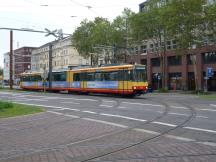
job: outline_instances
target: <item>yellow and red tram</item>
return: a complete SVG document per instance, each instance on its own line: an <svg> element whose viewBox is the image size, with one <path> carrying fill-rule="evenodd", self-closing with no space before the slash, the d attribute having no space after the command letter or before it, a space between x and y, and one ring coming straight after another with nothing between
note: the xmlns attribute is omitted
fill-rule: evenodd
<svg viewBox="0 0 216 162"><path fill-rule="evenodd" d="M132 95L139 95L147 92L148 87L146 69L146 65L120 65L116 66L109 66L89 68L85 68L75 69L63 71L52 72L51 89L49 85L49 77L46 82L41 79L42 73L25 73L21 74L21 82L20 86L22 89L33 90L41 90L45 89L51 91L60 91L77 92L90 93L88 92L97 93L107 93L111 94Z"/></svg>

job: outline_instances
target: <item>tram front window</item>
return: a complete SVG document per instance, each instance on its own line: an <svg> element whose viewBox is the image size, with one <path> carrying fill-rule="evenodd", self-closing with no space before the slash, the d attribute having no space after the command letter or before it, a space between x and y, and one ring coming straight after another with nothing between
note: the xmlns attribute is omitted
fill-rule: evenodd
<svg viewBox="0 0 216 162"><path fill-rule="evenodd" d="M146 81L146 68L144 67L138 67L134 69L134 81L138 82L142 82Z"/></svg>

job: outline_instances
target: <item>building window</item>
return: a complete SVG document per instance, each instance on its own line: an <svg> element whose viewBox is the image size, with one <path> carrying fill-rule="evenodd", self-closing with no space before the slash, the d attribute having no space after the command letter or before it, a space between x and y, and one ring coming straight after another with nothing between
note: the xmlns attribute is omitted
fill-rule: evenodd
<svg viewBox="0 0 216 162"><path fill-rule="evenodd" d="M79 59L79 65L82 65L82 59Z"/></svg>
<svg viewBox="0 0 216 162"><path fill-rule="evenodd" d="M128 49L130 54L135 54L135 49L134 48L130 48Z"/></svg>
<svg viewBox="0 0 216 162"><path fill-rule="evenodd" d="M187 63L188 65L192 65L194 60L193 59L194 55L190 54L188 55L187 56Z"/></svg>
<svg viewBox="0 0 216 162"><path fill-rule="evenodd" d="M206 52L208 53L203 53L202 55L203 59L203 63L205 64L209 64L216 63L216 52Z"/></svg>
<svg viewBox="0 0 216 162"><path fill-rule="evenodd" d="M172 57L168 57L168 65L172 66L181 65L182 60L181 62L181 56L170 56Z"/></svg>
<svg viewBox="0 0 216 162"><path fill-rule="evenodd" d="M160 65L160 59L158 58L152 58L151 61L152 66L155 67L159 67Z"/></svg>
<svg viewBox="0 0 216 162"><path fill-rule="evenodd" d="M172 48L171 43L171 41L167 41L167 49L170 50Z"/></svg>
<svg viewBox="0 0 216 162"><path fill-rule="evenodd" d="M138 54L139 52L139 51L138 47L135 47L135 53Z"/></svg>
<svg viewBox="0 0 216 162"><path fill-rule="evenodd" d="M147 59L141 59L141 64L143 65L147 65Z"/></svg>
<svg viewBox="0 0 216 162"><path fill-rule="evenodd" d="M150 44L150 52L154 52L154 45L152 44Z"/></svg>
<svg viewBox="0 0 216 162"><path fill-rule="evenodd" d="M176 40L172 40L172 48L175 49L177 48L177 44Z"/></svg>
<svg viewBox="0 0 216 162"><path fill-rule="evenodd" d="M141 53L147 53L147 45L142 45L141 48Z"/></svg>

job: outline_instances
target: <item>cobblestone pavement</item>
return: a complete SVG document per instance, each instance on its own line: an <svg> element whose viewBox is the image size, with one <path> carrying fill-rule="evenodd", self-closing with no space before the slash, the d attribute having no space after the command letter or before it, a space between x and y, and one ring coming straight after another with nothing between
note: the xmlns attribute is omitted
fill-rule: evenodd
<svg viewBox="0 0 216 162"><path fill-rule="evenodd" d="M47 113L40 113L40 114L2 120L0 123L0 137L1 141L0 146L0 156L1 158L0 162L49 162L58 162L81 161L85 161L87 158L90 161L115 161L119 162L126 161L135 161L156 162L163 161L178 162L198 161L215 162L216 156L216 147L200 144L193 142L182 142L175 140L164 138L160 138L156 140L135 146L128 149L117 152L113 154L107 155L100 158L96 158L97 156L101 156L109 152L115 151L150 137L150 134L133 131L128 131L123 134L118 134L107 137L103 137L99 140L95 140L85 141L86 138L91 138L95 136L99 136L107 133L119 131L117 127L90 122L80 119L72 119L68 117ZM85 140L80 143L75 143L81 140Z"/></svg>

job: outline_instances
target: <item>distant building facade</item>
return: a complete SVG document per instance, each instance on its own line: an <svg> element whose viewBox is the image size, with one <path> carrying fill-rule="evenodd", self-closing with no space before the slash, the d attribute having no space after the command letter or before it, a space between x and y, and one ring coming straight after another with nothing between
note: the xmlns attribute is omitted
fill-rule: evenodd
<svg viewBox="0 0 216 162"><path fill-rule="evenodd" d="M9 81L9 72L10 64L9 55L9 51L8 53L4 53L4 63L3 74L3 78L4 82L8 83ZM14 62L13 60L13 64L14 66ZM13 69L14 71L14 68ZM14 77L13 78L14 80Z"/></svg>
<svg viewBox="0 0 216 162"><path fill-rule="evenodd" d="M19 80L19 75L24 72L31 69L31 58L32 50L36 48L34 47L22 47L13 51L13 78L15 85ZM9 82L10 76L10 61L9 52L8 52L4 54L4 66L3 75L3 79L5 82Z"/></svg>
<svg viewBox="0 0 216 162"><path fill-rule="evenodd" d="M32 64L31 70L34 71L41 71L41 72L45 70L48 71L49 67L49 44L51 43L52 45L52 65L53 71L57 70L68 69L69 66L73 66L88 65L90 64L90 60L88 59L86 59L79 55L78 51L72 46L72 42L70 37L68 37L63 39L54 41L46 44L41 46L36 49L33 50L32 53L31 65Z"/></svg>

